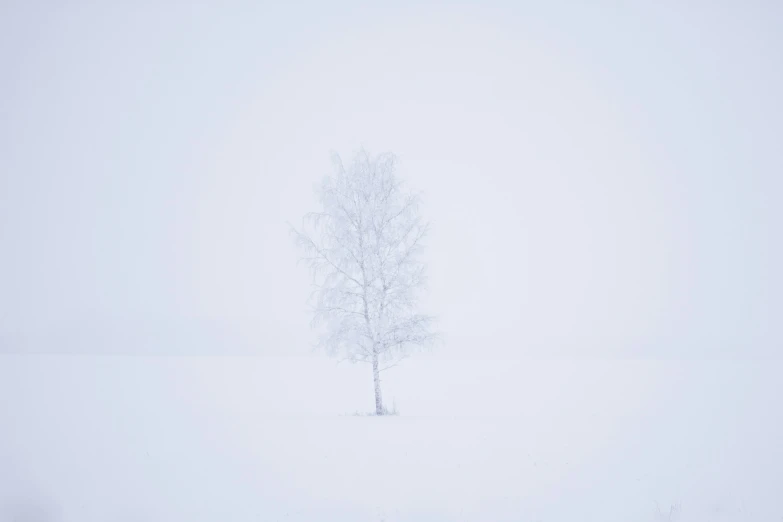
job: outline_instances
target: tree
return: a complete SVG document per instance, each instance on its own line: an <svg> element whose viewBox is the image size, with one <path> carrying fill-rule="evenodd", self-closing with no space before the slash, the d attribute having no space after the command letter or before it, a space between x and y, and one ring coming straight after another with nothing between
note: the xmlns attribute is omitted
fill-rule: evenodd
<svg viewBox="0 0 783 522"><path fill-rule="evenodd" d="M418 259L429 227L419 215L420 196L408 190L396 174L397 156L387 153L372 157L361 149L347 170L337 154L333 160L335 173L324 180L317 191L322 207L321 211L307 214L304 219L302 230L293 229L296 241L305 254L303 259L310 267L313 277L313 323L326 325L320 342L329 354L355 362L363 362L372 364L376 415L384 415L380 376L381 372L396 365L416 348L429 344L437 338L432 329L433 317L417 313L418 294L425 286L425 265Z"/></svg>

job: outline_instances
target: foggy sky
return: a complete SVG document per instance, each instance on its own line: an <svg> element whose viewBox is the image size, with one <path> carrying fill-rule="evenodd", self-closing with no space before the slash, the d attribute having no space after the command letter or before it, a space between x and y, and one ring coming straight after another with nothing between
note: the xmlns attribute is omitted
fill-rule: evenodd
<svg viewBox="0 0 783 522"><path fill-rule="evenodd" d="M349 3L251 7L249 3L192 7L175 1L154 4L5 2L0 15L0 352L119 353L306 353L309 349L308 272L301 264L286 226L317 206L312 186L329 173L332 151L349 158L358 147L400 154L400 175L424 194L424 212L433 225L426 252L431 280L423 308L440 317L445 353L498 357L577 355L720 357L778 356L783 342L783 248L780 241L783 119L783 14L774 1L721 6L674 2L619 8L613 5L586 7L577 2L548 3L547 8L502 3L365 8Z"/></svg>

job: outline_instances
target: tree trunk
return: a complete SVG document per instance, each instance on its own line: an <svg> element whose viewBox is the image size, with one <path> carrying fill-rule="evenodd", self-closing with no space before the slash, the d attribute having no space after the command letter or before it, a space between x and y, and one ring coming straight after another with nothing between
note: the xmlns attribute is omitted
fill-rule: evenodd
<svg viewBox="0 0 783 522"><path fill-rule="evenodd" d="M380 382L380 377L379 360L378 355L376 352L373 356L372 363L373 371L374 385L375 401L376 415L384 415L382 400Z"/></svg>

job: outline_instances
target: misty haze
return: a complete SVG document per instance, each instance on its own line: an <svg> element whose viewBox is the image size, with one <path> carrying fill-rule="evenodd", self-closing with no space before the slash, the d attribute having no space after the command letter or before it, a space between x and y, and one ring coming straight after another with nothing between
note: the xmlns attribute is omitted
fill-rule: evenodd
<svg viewBox="0 0 783 522"><path fill-rule="evenodd" d="M403 522L490 521L708 522L783 521L783 241L783 155L783 4L763 0L716 5L671 2L616 4L483 2L363 5L352 2L274 3L76 2L6 1L0 11L0 522L273 521Z"/></svg>

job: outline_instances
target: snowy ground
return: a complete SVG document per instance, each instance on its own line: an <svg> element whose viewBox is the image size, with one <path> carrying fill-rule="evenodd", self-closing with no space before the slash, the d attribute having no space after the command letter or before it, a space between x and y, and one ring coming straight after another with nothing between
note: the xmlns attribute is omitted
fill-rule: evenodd
<svg viewBox="0 0 783 522"><path fill-rule="evenodd" d="M464 361L420 357L388 372L384 383L387 402L396 402L400 417L374 418L349 415L372 407L369 369L318 358L17 356L3 355L0 364L0 520L33 522L90 521L433 521L654 521L673 504L680 504L679 521L780 521L783 517L783 421L781 363L610 361Z"/></svg>

